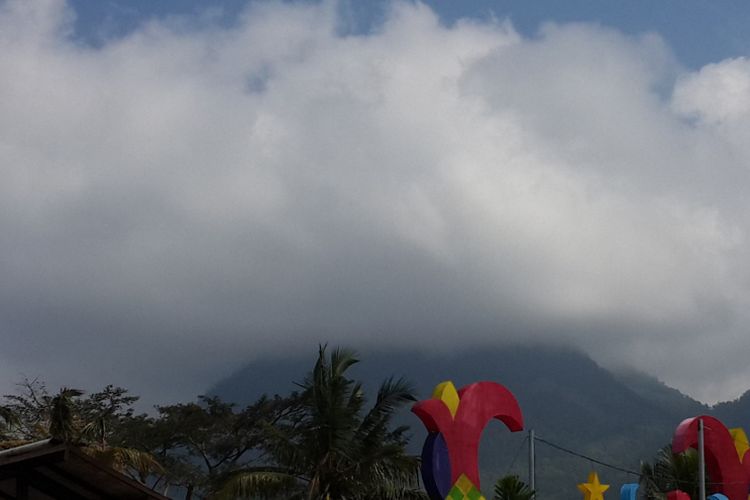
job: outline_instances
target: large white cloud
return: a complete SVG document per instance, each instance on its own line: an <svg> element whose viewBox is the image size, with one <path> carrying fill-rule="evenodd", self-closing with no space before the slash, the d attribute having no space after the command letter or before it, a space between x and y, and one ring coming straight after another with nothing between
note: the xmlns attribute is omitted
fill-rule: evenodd
<svg viewBox="0 0 750 500"><path fill-rule="evenodd" d="M706 401L732 397L746 389L750 276L748 272L748 145L750 65L744 59L723 61L692 74L683 70L656 35L631 37L590 25L545 26L534 39L523 39L505 22L462 22L446 28L426 6L396 3L384 26L368 36L342 36L335 5L265 4L251 8L229 29L206 18L156 21L94 49L71 39L72 13L63 2L10 0L0 4L0 325L3 341L0 377L15 381L22 372L62 384L122 383L152 399L188 397L247 358L307 348L320 340L350 343L363 349L423 345L442 349L528 338L580 345L606 363L635 365Z"/></svg>

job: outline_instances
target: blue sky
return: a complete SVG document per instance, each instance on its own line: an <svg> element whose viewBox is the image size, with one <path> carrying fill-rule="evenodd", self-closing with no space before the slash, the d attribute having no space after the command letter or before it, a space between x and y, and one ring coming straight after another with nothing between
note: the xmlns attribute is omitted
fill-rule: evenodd
<svg viewBox="0 0 750 500"><path fill-rule="evenodd" d="M750 314L750 71L747 4L687 1L567 2L239 2L70 0L4 0L0 2L0 235L0 377L9 391L22 374L47 380L50 384L89 388L100 381L127 386L151 403L189 398L250 360L313 351L320 341L347 345L363 351L398 349L458 350L503 342L559 343L584 350L605 366L641 369L703 401L734 398L749 388Z"/></svg>
<svg viewBox="0 0 750 500"><path fill-rule="evenodd" d="M510 19L517 30L527 36L535 36L541 23L547 22L568 23L575 22L598 23L631 34L654 32L663 37L683 64L695 68L715 61L747 54L750 48L750 6L745 2L714 2L699 0L640 0L618 1L576 0L470 0L466 1L446 0L426 0L426 4L431 6L440 16L443 22L450 24L461 18L486 19L490 16ZM191 16L209 9L220 9L228 23L252 0L70 0L78 15L77 35L91 43L101 43L102 37L128 33L144 20L172 15L184 15ZM366 31L381 23L389 4L389 0L348 0L340 3L342 10L347 11L358 30Z"/></svg>

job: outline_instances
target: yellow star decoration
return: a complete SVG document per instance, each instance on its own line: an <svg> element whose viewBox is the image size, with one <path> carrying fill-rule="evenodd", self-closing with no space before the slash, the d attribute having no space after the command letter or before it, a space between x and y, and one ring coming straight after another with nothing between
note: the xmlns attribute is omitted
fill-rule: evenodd
<svg viewBox="0 0 750 500"><path fill-rule="evenodd" d="M604 496L603 493L610 487L607 485L601 484L596 472L591 472L588 476L588 482L579 484L577 486L580 491L584 494L584 500L604 500Z"/></svg>

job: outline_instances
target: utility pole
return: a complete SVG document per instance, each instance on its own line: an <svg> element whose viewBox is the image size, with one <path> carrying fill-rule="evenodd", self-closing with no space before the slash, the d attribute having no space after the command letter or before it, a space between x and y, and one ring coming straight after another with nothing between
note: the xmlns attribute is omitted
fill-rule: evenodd
<svg viewBox="0 0 750 500"><path fill-rule="evenodd" d="M535 434L533 429L529 429L529 434L529 486L532 491L535 491Z"/></svg>
<svg viewBox="0 0 750 500"><path fill-rule="evenodd" d="M706 487L705 472L704 427L704 423L702 419L699 419L698 447L699 457L699 483L700 493L699 500L706 500Z"/></svg>

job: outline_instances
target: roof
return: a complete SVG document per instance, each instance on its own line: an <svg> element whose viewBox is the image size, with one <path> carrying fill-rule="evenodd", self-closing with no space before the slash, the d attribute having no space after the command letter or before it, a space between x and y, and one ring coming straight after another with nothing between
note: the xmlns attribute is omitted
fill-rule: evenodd
<svg viewBox="0 0 750 500"><path fill-rule="evenodd" d="M25 500L76 499L86 500L121 499L167 499L140 483L90 457L75 446L48 439L0 451L0 499Z"/></svg>

